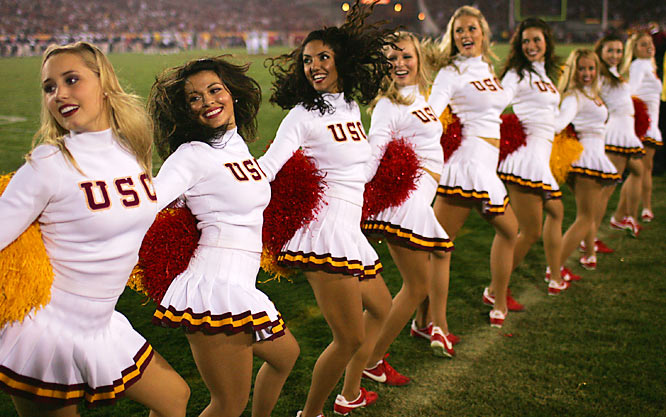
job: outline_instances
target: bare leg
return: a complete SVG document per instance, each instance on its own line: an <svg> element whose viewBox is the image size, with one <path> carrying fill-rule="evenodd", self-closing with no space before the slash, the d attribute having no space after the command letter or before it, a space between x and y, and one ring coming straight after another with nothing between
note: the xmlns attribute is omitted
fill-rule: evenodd
<svg viewBox="0 0 666 417"><path fill-rule="evenodd" d="M353 356L346 368L342 394L348 401L352 401L357 398L360 393L362 371L366 368L369 363L368 359L377 341L377 339L389 313L392 304L391 295L382 278L378 274L377 278L360 281L364 311L365 335L362 344ZM375 361L369 366L374 366Z"/></svg>
<svg viewBox="0 0 666 417"><path fill-rule="evenodd" d="M298 357L300 350L298 344L290 331L286 328L285 335L274 340L257 342L253 344L253 354L265 361L259 370L255 379L252 403L252 416L257 417L270 416L273 409L278 400L282 388Z"/></svg>
<svg viewBox="0 0 666 417"><path fill-rule="evenodd" d="M223 334L207 335L201 332L187 334L193 356L200 374L211 395L210 403L199 416L206 417L235 417L240 415L246 407L249 397L251 383L253 351L252 347L253 335L244 332L232 335Z"/></svg>
<svg viewBox="0 0 666 417"><path fill-rule="evenodd" d="M447 307L449 284L449 274L450 268L451 252L439 252L431 254L431 266L432 276L430 294L430 301L432 306L431 313L433 325L439 327L445 335L449 333L447 318Z"/></svg>
<svg viewBox="0 0 666 417"><path fill-rule="evenodd" d="M560 284L562 281L559 271L561 266L562 248L562 225L564 208L561 200L557 199L545 200L544 209L546 213L546 218L543 229L543 240L546 259L551 271L551 278Z"/></svg>
<svg viewBox="0 0 666 417"><path fill-rule="evenodd" d="M531 247L541 237L543 217L543 207L544 203L541 195L534 192L527 191L522 187L518 185L507 183L506 185L509 191L511 202L519 227L519 231L513 256L513 262L512 271L521 263Z"/></svg>
<svg viewBox="0 0 666 417"><path fill-rule="evenodd" d="M358 278L318 271L305 273L312 288L319 307L333 334L333 340L322 353L314 366L311 385L303 412L301 417L313 417L323 413L324 403L336 385L349 361L361 345L364 338L364 328L362 298Z"/></svg>
<svg viewBox="0 0 666 417"><path fill-rule="evenodd" d="M430 282L430 252L417 250L406 247L388 243L388 247L392 257L403 279L403 286L394 298L387 318L382 328L377 341L367 363L368 367L373 366L383 358L389 347L402 330L417 307L427 296Z"/></svg>
<svg viewBox="0 0 666 417"><path fill-rule="evenodd" d="M504 312L508 311L506 301L508 287L513 264L513 254L516 242L518 225L516 218L510 205L508 205L504 214L493 216L485 216L486 220L495 228L495 236L491 248L490 258L491 280L489 288L489 292L495 296L495 309Z"/></svg>
<svg viewBox="0 0 666 417"><path fill-rule="evenodd" d="M60 407L51 406L16 396L10 396L13 402L19 416L22 417L77 417L81 414L78 413L76 404Z"/></svg>
<svg viewBox="0 0 666 417"><path fill-rule="evenodd" d="M642 159L643 165L642 188L642 197L641 195L643 209L647 209L652 210L651 202L652 190L652 174L654 157L656 150L653 146L645 146L646 155Z"/></svg>
<svg viewBox="0 0 666 417"><path fill-rule="evenodd" d="M127 389L126 394L127 397L144 405L152 410L150 414L151 417L180 417L185 416L187 403L190 395L190 390L187 384L156 351L154 356L146 368L140 380Z"/></svg>
<svg viewBox="0 0 666 417"><path fill-rule="evenodd" d="M576 248L581 240L587 235L594 226L596 219L598 202L601 198L602 186L594 179L576 175L574 178L574 194L576 202L576 218L574 222L565 233L563 238L561 263L564 264L566 260Z"/></svg>
<svg viewBox="0 0 666 417"><path fill-rule="evenodd" d="M638 219L638 210L641 200L643 176L643 164L641 160L637 158L630 158L627 163L629 174L621 188L620 200L614 215L615 219L620 219L626 216L629 216Z"/></svg>

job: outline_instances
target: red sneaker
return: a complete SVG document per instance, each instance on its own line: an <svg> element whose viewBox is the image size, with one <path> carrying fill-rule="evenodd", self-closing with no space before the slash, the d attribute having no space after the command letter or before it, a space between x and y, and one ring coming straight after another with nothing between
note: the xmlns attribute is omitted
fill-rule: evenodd
<svg viewBox="0 0 666 417"><path fill-rule="evenodd" d="M562 266L560 269L561 278L568 282L575 281L579 281L583 278L579 275L574 274L569 268ZM548 267L547 266L545 277L545 282L549 283L551 278L550 268Z"/></svg>
<svg viewBox="0 0 666 417"><path fill-rule="evenodd" d="M570 282L564 281L564 279L561 283L557 283L554 279L549 281L548 290L548 295L549 295L553 296L558 295L563 291L564 291L570 287Z"/></svg>
<svg viewBox="0 0 666 417"><path fill-rule="evenodd" d="M597 259L595 255L591 255L593 256L585 257L587 256L582 256L579 261L582 267L586 269L587 270L595 270L597 266Z"/></svg>
<svg viewBox="0 0 666 417"><path fill-rule="evenodd" d="M364 369L362 375L364 377L380 383L384 383L391 386L400 386L408 384L412 379L399 373L393 368L390 365L385 359L390 355L387 353L384 358L375 367Z"/></svg>
<svg viewBox="0 0 666 417"><path fill-rule="evenodd" d="M599 239L595 239L595 252L600 253L608 254L614 252L614 250L606 245L604 242Z"/></svg>
<svg viewBox="0 0 666 417"><path fill-rule="evenodd" d="M427 326L423 328L419 328L415 320L412 320L410 331L410 335L413 337L417 337L429 340L431 335L433 325L431 321Z"/></svg>
<svg viewBox="0 0 666 417"><path fill-rule="evenodd" d="M507 291L507 297L506 299L507 303L507 307L509 311L519 312L525 310L525 307L514 299L511 295L510 288ZM494 306L495 300L494 296L489 293L488 287L485 287L482 299L483 303L490 306Z"/></svg>
<svg viewBox="0 0 666 417"><path fill-rule="evenodd" d="M629 216L624 219L625 223L629 225L629 229L628 230L633 238L638 238L642 228L638 223L633 217Z"/></svg>
<svg viewBox="0 0 666 417"><path fill-rule="evenodd" d="M490 326L492 327L501 328L506 317L507 313L501 312L503 311L493 309L489 312Z"/></svg>
<svg viewBox="0 0 666 417"><path fill-rule="evenodd" d="M368 391L361 386L359 396L354 401L348 402L345 397L341 395L337 395L334 405L334 413L339 415L348 416L352 410L368 406L374 404L378 398L378 394L372 391Z"/></svg>
<svg viewBox="0 0 666 417"><path fill-rule="evenodd" d="M653 213L650 209L644 208L641 213L641 220L646 223L647 223L651 222L654 218L654 214Z"/></svg>
<svg viewBox="0 0 666 417"><path fill-rule="evenodd" d="M442 329L434 325L430 339L430 345L433 352L436 356L452 358L455 354L453 347L453 345L443 333Z"/></svg>

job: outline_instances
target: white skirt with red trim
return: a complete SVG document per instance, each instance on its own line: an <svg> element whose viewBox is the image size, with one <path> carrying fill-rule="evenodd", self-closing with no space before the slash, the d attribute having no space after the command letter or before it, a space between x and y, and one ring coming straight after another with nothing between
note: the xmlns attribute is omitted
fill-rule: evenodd
<svg viewBox="0 0 666 417"><path fill-rule="evenodd" d="M377 273L381 272L382 267L377 254L361 230L361 206L335 197L324 196L322 207L315 220L299 229L278 255L278 264L282 266L301 268L305 270L319 270L327 272L356 276L360 279L374 278Z"/></svg>
<svg viewBox="0 0 666 417"><path fill-rule="evenodd" d="M364 233L374 236L380 235L397 242L421 250L440 250L449 251L453 249L453 244L446 232L439 223L431 206L437 190L437 181L429 174L423 171L417 182L417 187L403 204L397 207L388 208L363 222L362 227Z"/></svg>
<svg viewBox="0 0 666 417"><path fill-rule="evenodd" d="M499 155L499 149L479 137L464 137L460 146L445 163L438 189L437 194L444 197L452 197L481 202L484 214L503 214L508 203L507 191L496 172Z"/></svg>
<svg viewBox="0 0 666 417"><path fill-rule="evenodd" d="M12 395L60 406L78 403L83 400L90 404L109 404L121 397L126 389L141 378L153 355L152 347L132 326L122 314L114 310L118 297L99 299L74 294L52 287L50 304L27 316L21 323L15 322L4 327L0 332L0 388Z"/></svg>
<svg viewBox="0 0 666 417"><path fill-rule="evenodd" d="M186 270L173 280L153 316L153 324L174 328L182 327L189 332L201 331L207 334L235 334L241 332L253 333L254 341L271 340L283 335L285 327L282 317L268 297L255 286L260 263L260 253L237 249L206 246L198 246Z"/></svg>

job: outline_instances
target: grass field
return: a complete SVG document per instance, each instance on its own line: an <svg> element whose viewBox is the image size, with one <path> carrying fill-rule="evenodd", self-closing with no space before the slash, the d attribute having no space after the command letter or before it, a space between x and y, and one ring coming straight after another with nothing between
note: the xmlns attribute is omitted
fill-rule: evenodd
<svg viewBox="0 0 666 417"><path fill-rule="evenodd" d="M666 364L664 345L666 332L661 322L666 295L666 245L663 223L666 218L666 177L655 179L653 201L656 221L645 226L639 240L609 229L605 222L599 234L617 253L600 256L598 271L584 273L584 279L560 297L547 297L543 274L545 263L542 245L535 245L525 262L512 275L512 291L527 307L527 312L510 314L502 330L492 329L487 325L487 309L481 303L481 292L489 280L489 253L492 231L477 215L472 215L458 236L452 262L449 322L451 330L462 337L455 360L442 360L431 355L427 342L411 339L405 330L390 349L392 365L415 379L408 387L390 388L368 382L363 385L380 393L380 400L375 406L353 413L359 416L651 416L666 415ZM259 284L278 307L301 346L301 356L287 382L274 416L293 416L304 403L314 362L331 338L308 285L300 274L292 282ZM39 58L0 59L0 170L2 174L19 167L38 125L40 103ZM188 382L192 391L188 415L195 416L209 403L208 393L201 381L182 332L154 327L150 321L155 305L128 289L119 300L119 309ZM168 56L120 55L110 56L123 83L145 98L156 73L166 66L179 64L202 53L191 52ZM264 91L264 105L259 116L260 139L250 146L255 157L261 155L285 113L266 102L270 94L270 79L262 64L265 57L252 58L251 74L260 82ZM123 399L116 406L81 410L83 416L148 416L146 408ZM393 294L400 288L401 279L384 245L376 245L385 268L383 275ZM570 191L565 189L565 229L575 216L575 206ZM0 392L0 416L16 415L8 395ZM569 263L577 273L582 272L573 256ZM336 389L324 411L332 416L332 402ZM498 55L503 56L507 48L497 47ZM566 56L568 48L562 47L558 54ZM239 50L239 60L250 59ZM615 208L616 196L608 206Z"/></svg>

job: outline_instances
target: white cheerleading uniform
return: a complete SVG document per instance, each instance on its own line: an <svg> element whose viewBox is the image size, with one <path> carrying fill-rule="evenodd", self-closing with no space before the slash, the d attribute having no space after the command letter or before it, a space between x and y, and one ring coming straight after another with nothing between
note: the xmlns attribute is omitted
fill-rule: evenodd
<svg viewBox="0 0 666 417"><path fill-rule="evenodd" d="M560 105L560 112L555 125L556 131L561 131L571 123L574 127L579 141L584 148L579 158L573 162L570 174L582 175L596 179L602 182L619 180L620 176L615 167L605 154L604 145L605 123L609 113L602 101L596 102L581 91L575 90L570 94L566 95Z"/></svg>
<svg viewBox="0 0 666 417"><path fill-rule="evenodd" d="M629 82L631 94L639 98L644 101L647 107L650 118L650 126L643 139L645 143L655 146L663 146L662 135L658 126L659 118L660 98L662 87L662 83L657 76L651 59L635 59L631 64L629 70Z"/></svg>
<svg viewBox="0 0 666 417"><path fill-rule="evenodd" d="M215 140L212 145L195 141L183 144L164 162L155 181L160 208L182 195L184 201L198 221L197 228L202 232L197 248L186 270L173 280L154 314L153 323L167 327L182 327L189 331L201 331L208 334L250 332L257 341L274 339L284 334L284 322L273 304L265 294L256 288L256 278L259 270L262 241L263 212L270 200L270 184L235 128Z"/></svg>
<svg viewBox="0 0 666 417"><path fill-rule="evenodd" d="M393 103L386 97L380 99L374 108L368 140L373 148L373 158L370 163L369 171L374 172L379 164L385 146L393 139L401 138L411 143L423 168L417 186L406 201L398 207L389 208L363 222L362 227L367 234L381 234L392 240L423 250L442 250L449 251L453 249L453 244L437 220L431 205L436 193L437 181L429 172L440 173L443 165L443 153L440 141L443 127L425 99L419 92L417 85L401 88L400 93L403 97L414 98L412 105L401 105Z"/></svg>
<svg viewBox="0 0 666 417"><path fill-rule="evenodd" d="M547 75L544 62L536 62L532 67L534 71L525 71L521 80L514 68L509 70L502 80L502 85L507 93L512 98L513 110L521 123L526 135L525 144L506 156L504 160L500 161L497 172L500 178L507 182L540 192L547 199L561 198L562 194L550 168L550 158L555 131L554 124L560 97L559 92Z"/></svg>
<svg viewBox="0 0 666 417"><path fill-rule="evenodd" d="M447 106L459 117L462 125L462 139L459 147L444 165L437 193L442 196L468 199L482 202L484 214L499 214L504 213L508 200L506 189L496 173L499 155L499 149L481 138L500 139L500 114L507 105L509 98L487 63L480 56L471 58L457 57L453 64L441 69L435 79L429 101L436 115L440 116Z"/></svg>
<svg viewBox="0 0 666 417"><path fill-rule="evenodd" d="M634 108L631 96L629 84L623 81L616 86L612 86L609 80L604 79L601 85L600 95L608 109L609 117L606 124L605 137L605 148L606 152L611 152L629 156L641 156L645 153L640 139L636 135L635 131L634 112ZM616 67L612 67L608 70L620 79L620 76Z"/></svg>
<svg viewBox="0 0 666 417"><path fill-rule="evenodd" d="M138 258L138 251L145 233L152 223L157 212L157 202L151 181L143 172L135 157L123 148L109 129L101 132L71 133L65 137L65 144L82 171L77 170L55 146L41 145L32 152L31 160L17 171L0 199L0 213L4 221L0 233L0 249L4 248L20 235L36 218L39 223L44 243L54 274L50 302L44 308L32 312L21 322L10 323L0 330L0 387L10 394L60 406L76 403L83 399L89 404L113 403L132 384L140 379L153 354L151 345L134 330L126 318L114 309Z"/></svg>
<svg viewBox="0 0 666 417"><path fill-rule="evenodd" d="M360 226L364 188L367 181L367 164L371 156L371 149L362 126L359 107L355 102L346 102L343 94L324 94L332 109L323 115L317 110L308 111L301 105L294 107L283 120L276 134L276 138L264 156L259 159L259 163L270 180L274 179L276 174L297 149L302 148L305 155L312 158L318 167L325 175L326 188L324 192L324 203L315 220L299 229L278 255L278 264L357 276L362 279L374 277L382 268L376 253L361 231Z"/></svg>

